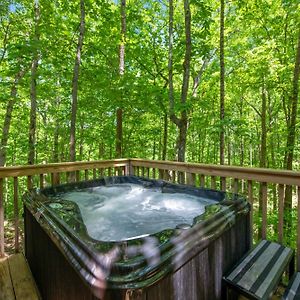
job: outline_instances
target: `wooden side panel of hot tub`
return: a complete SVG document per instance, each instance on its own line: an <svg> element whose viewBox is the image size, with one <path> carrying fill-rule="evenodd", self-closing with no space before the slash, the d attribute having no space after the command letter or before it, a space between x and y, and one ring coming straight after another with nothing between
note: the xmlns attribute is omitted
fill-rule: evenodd
<svg viewBox="0 0 300 300"><path fill-rule="evenodd" d="M159 282L149 287L143 289L122 291L118 290L108 290L105 295L105 300L219 300L223 299L224 292L221 284L222 275L249 250L250 246L249 221L248 217L244 216L238 219L237 224L225 232L205 249L196 255L187 263L172 274L168 275ZM26 256L33 274L42 296L42 300L96 300L89 288L83 283L78 275L74 270L28 210L25 208L25 242Z"/></svg>

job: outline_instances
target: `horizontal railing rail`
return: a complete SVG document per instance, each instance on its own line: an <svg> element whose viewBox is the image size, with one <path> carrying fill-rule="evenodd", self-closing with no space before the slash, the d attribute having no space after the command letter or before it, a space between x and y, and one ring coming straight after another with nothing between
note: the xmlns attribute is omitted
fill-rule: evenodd
<svg viewBox="0 0 300 300"><path fill-rule="evenodd" d="M166 161L157 161L141 159L116 159L114 160L60 163L28 166L0 167L0 256L4 256L4 200L13 202L14 212L14 250L19 251L19 201L20 189L24 191L33 187L43 187L47 185L53 185L74 180L78 181L105 176L118 175L134 175L152 178L158 178L174 182L178 182L201 187L225 190L246 195L252 207L256 210L260 201L261 216L253 221L253 209L250 216L251 228L259 228L259 238L268 238L268 228L272 225L268 221L271 203L277 212L277 224L273 230L279 243L284 243L284 200L285 190L289 187L292 191L294 204L297 215L295 230L297 254L298 270L300 269L300 172L270 169L250 168L222 165L212 165ZM23 177L26 181L21 188L20 183ZM10 193L10 197L6 196Z"/></svg>

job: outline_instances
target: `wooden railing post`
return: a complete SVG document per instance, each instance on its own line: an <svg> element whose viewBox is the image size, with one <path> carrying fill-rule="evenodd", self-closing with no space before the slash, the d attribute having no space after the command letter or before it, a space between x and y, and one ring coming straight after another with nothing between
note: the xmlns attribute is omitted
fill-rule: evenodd
<svg viewBox="0 0 300 300"><path fill-rule="evenodd" d="M3 184L3 178L0 178L0 257L4 257L4 221L4 201Z"/></svg>
<svg viewBox="0 0 300 300"><path fill-rule="evenodd" d="M188 173L190 172L186 173L187 184L190 185L195 186L195 183L196 177L194 173Z"/></svg>
<svg viewBox="0 0 300 300"><path fill-rule="evenodd" d="M283 242L284 221L284 185L280 184L278 186L278 242L282 244Z"/></svg>
<svg viewBox="0 0 300 300"><path fill-rule="evenodd" d="M54 187L54 185L59 185L60 183L60 174L58 173L51 173L51 183Z"/></svg>
<svg viewBox="0 0 300 300"><path fill-rule="evenodd" d="M253 241L253 184L251 180L248 180L248 199L250 206L250 238L250 244L252 247Z"/></svg>
<svg viewBox="0 0 300 300"><path fill-rule="evenodd" d="M300 269L300 185L298 186L297 187L297 218L298 216L297 223L297 270L299 273Z"/></svg>
<svg viewBox="0 0 300 300"><path fill-rule="evenodd" d="M133 167L130 160L129 159L125 167L125 173L127 176L131 176L134 175Z"/></svg>
<svg viewBox="0 0 300 300"><path fill-rule="evenodd" d="M267 235L267 183L263 182L262 185L262 239L266 239Z"/></svg>
<svg viewBox="0 0 300 300"><path fill-rule="evenodd" d="M14 220L15 238L15 252L18 253L19 251L19 214L18 195L18 178L16 177L15 176L13 180L14 192Z"/></svg>

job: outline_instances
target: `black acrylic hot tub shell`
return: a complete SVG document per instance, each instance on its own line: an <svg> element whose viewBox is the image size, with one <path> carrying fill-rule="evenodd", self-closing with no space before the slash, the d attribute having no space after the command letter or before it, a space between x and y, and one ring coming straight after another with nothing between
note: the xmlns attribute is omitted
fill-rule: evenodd
<svg viewBox="0 0 300 300"><path fill-rule="evenodd" d="M98 299L106 289L105 299L149 299L160 300L176 299L180 300L207 299L221 299L222 295L221 278L223 273L249 249L249 206L243 197L223 192L168 183L160 180L154 180L130 176L102 178L98 180L68 184L44 189L39 191L31 191L24 196L25 212L26 255L42 295L44 299ZM113 242L102 242L96 241L89 237L84 228L75 231L53 213L46 204L52 196L64 192L102 185L120 183L133 183L148 186L153 185L160 188L165 192L175 192L192 194L216 200L220 204L208 206L204 214L195 218L193 226L185 230L169 229L151 236L158 240L160 258L159 262L150 266L147 259L141 254L128 258L126 254L126 249L143 245L145 239L137 239L119 243ZM119 260L111 264L111 259L115 254ZM189 284L189 293L184 287ZM209 289L204 288L205 283Z"/></svg>

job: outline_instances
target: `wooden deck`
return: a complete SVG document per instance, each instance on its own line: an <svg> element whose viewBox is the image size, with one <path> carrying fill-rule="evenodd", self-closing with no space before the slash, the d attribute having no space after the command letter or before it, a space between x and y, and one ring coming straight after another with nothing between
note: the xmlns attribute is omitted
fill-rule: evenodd
<svg viewBox="0 0 300 300"><path fill-rule="evenodd" d="M24 254L16 254L5 258L0 259L0 300L37 300L41 299L37 288L28 265L23 255Z"/></svg>

